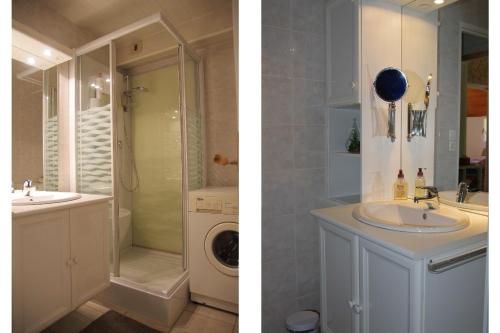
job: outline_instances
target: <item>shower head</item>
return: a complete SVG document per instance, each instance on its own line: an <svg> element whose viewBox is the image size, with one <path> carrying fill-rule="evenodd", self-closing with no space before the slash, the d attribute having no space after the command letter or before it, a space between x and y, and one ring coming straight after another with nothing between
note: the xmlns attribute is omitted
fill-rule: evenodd
<svg viewBox="0 0 500 333"><path fill-rule="evenodd" d="M148 88L147 88L143 86L139 86L132 88L125 91L122 93L128 96L132 96L131 95L134 91L147 92L149 91Z"/></svg>
<svg viewBox="0 0 500 333"><path fill-rule="evenodd" d="M143 92L147 92L149 91L148 88L147 88L143 86L138 86L136 87L135 87L131 89L132 91L135 90Z"/></svg>

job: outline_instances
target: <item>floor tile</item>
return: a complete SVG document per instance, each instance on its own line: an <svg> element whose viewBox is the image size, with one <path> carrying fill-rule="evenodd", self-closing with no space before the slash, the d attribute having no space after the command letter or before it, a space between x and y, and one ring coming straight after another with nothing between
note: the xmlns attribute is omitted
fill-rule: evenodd
<svg viewBox="0 0 500 333"><path fill-rule="evenodd" d="M234 325L227 322L210 318L203 315L200 315L190 311L184 311L174 326L170 333L232 333L233 331Z"/></svg>
<svg viewBox="0 0 500 333"><path fill-rule="evenodd" d="M194 303L189 303L184 310L190 312L213 319L223 321L229 324L234 325L237 317L236 315L228 312L201 305Z"/></svg>

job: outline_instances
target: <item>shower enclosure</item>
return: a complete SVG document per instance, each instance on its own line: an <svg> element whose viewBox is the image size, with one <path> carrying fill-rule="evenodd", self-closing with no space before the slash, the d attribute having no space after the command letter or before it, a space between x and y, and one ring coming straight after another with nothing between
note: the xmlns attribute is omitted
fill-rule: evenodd
<svg viewBox="0 0 500 333"><path fill-rule="evenodd" d="M113 200L110 209L110 231L112 248L110 254L111 287L97 298L107 305L128 311L131 316L144 317L157 322L160 328L169 327L175 320L187 299L186 227L188 191L203 187L203 138L200 80L202 73L200 59L174 27L160 14L155 14L100 38L77 49L73 65L75 81L74 90L74 163L71 169L73 182L72 187L76 192L113 195Z"/></svg>

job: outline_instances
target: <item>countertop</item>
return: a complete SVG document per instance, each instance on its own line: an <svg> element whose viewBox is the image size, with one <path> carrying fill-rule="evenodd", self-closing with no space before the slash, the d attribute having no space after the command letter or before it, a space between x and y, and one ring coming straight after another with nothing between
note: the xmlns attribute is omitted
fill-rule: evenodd
<svg viewBox="0 0 500 333"><path fill-rule="evenodd" d="M81 198L75 200L63 202L37 205L16 206L12 206L12 217L14 218L27 216L36 214L49 212L64 209L68 209L70 208L103 202L106 202L112 200L111 196L100 195L86 194L81 194Z"/></svg>
<svg viewBox="0 0 500 333"><path fill-rule="evenodd" d="M360 222L352 216L353 208L360 204L347 205L315 210L311 211L312 215L326 222L353 233L363 238L383 246L413 259L419 259L426 258L457 249L466 246L487 241L488 223L488 218L487 216L466 212L462 212L469 217L470 223L468 227L454 232L438 233L413 233L394 231L376 227Z"/></svg>

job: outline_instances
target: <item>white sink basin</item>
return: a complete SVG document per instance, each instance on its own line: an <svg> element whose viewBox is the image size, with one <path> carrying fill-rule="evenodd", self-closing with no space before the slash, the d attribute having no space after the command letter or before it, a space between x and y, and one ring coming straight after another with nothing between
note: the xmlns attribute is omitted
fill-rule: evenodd
<svg viewBox="0 0 500 333"><path fill-rule="evenodd" d="M467 215L453 208L440 206L438 210L429 210L425 204L416 204L409 202L400 202L389 201L387 202L376 202L361 204L355 207L353 211L353 217L362 222L374 226L386 229L405 232L424 233L450 232L462 229L469 225L469 219Z"/></svg>
<svg viewBox="0 0 500 333"><path fill-rule="evenodd" d="M456 207L460 209L473 210L479 211L488 212L488 192L470 192L468 193L464 202L460 203L456 201L456 192L452 191L445 191L439 192L440 198L440 202L450 206Z"/></svg>
<svg viewBox="0 0 500 333"><path fill-rule="evenodd" d="M11 195L12 201L12 206L37 205L62 202L75 200L81 198L81 195L77 193L67 192L58 192L38 191L32 192L29 196L25 196L21 191L17 191Z"/></svg>

